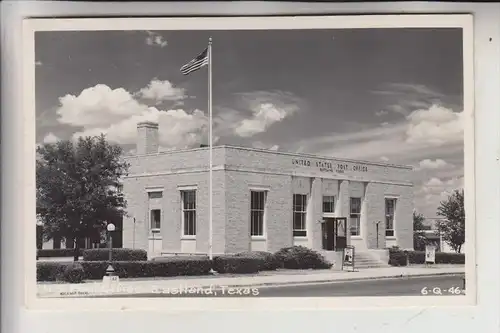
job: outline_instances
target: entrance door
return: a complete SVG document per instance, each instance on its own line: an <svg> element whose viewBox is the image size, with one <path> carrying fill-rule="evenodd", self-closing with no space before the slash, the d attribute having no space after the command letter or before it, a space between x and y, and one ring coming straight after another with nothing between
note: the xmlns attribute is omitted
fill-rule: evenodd
<svg viewBox="0 0 500 333"><path fill-rule="evenodd" d="M323 250L332 251L340 251L344 249L347 245L347 218L325 218L322 224L322 244Z"/></svg>
<svg viewBox="0 0 500 333"><path fill-rule="evenodd" d="M324 222L322 224L323 247L323 250L332 251L334 250L334 243L335 237L334 232L335 220L332 218L325 218Z"/></svg>
<svg viewBox="0 0 500 333"><path fill-rule="evenodd" d="M335 218L335 250L340 251L346 248L347 244L347 218Z"/></svg>

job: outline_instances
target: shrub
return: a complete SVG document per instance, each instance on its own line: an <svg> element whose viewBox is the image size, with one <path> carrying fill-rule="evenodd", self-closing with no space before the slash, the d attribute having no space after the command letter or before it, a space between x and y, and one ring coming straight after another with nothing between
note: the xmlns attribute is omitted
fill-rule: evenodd
<svg viewBox="0 0 500 333"><path fill-rule="evenodd" d="M453 253L439 252L435 252L435 264L465 264L465 254ZM406 266L406 257L404 251L398 249L390 248L389 251L389 264L392 266ZM408 260L410 264L425 264L425 251L408 251Z"/></svg>
<svg viewBox="0 0 500 333"><path fill-rule="evenodd" d="M157 277L190 276L208 275L212 266L211 260L205 259L181 259L177 258L173 259L168 258L164 258L160 261L116 261L112 263L115 272L120 278ZM37 262L37 281L56 281L56 280L74 283L78 283L85 279L98 280L102 279L110 262L106 261L83 261L79 263L43 262Z"/></svg>
<svg viewBox="0 0 500 333"><path fill-rule="evenodd" d="M436 252L436 264L465 264L465 254L461 253L454 253Z"/></svg>
<svg viewBox="0 0 500 333"><path fill-rule="evenodd" d="M275 259L281 263L281 267L289 269L325 269L329 268L333 265L327 261L322 255L315 251L306 247L302 246L293 246L291 247L287 247L280 250L275 253Z"/></svg>
<svg viewBox="0 0 500 333"><path fill-rule="evenodd" d="M409 263L412 264L425 264L425 251L409 251L408 253L409 259Z"/></svg>
<svg viewBox="0 0 500 333"><path fill-rule="evenodd" d="M261 251L252 251L250 252L244 252L238 253L234 256L240 257L244 257L255 258L262 260L262 262L259 262L259 266L258 270L261 271L269 271L278 269L281 265L275 255L269 252Z"/></svg>
<svg viewBox="0 0 500 333"><path fill-rule="evenodd" d="M37 249L37 257L42 258L65 257L73 257L74 255L74 249ZM80 255L81 256L83 251L81 250L83 249L79 249Z"/></svg>
<svg viewBox="0 0 500 333"><path fill-rule="evenodd" d="M246 274L257 273L260 267L264 266L264 259L252 256L252 257L240 255L241 256L233 255L221 255L213 258L212 265L213 268L216 272L221 273Z"/></svg>
<svg viewBox="0 0 500 333"><path fill-rule="evenodd" d="M114 248L112 251L112 261L147 261L147 251L140 249ZM107 261L109 258L109 249L100 248L96 249L88 249L83 251L83 261Z"/></svg>
<svg viewBox="0 0 500 333"><path fill-rule="evenodd" d="M85 274L84 270L81 264L76 263L72 263L67 265L66 266L60 276L61 280L65 282L72 283L82 283L84 279L85 275Z"/></svg>
<svg viewBox="0 0 500 333"><path fill-rule="evenodd" d="M389 260L388 264L392 266L406 266L407 264L407 259L405 254L404 251L400 250L397 248L390 248L389 251Z"/></svg>
<svg viewBox="0 0 500 333"><path fill-rule="evenodd" d="M61 275L66 267L70 263L54 262L37 262L37 281L55 281L60 280Z"/></svg>
<svg viewBox="0 0 500 333"><path fill-rule="evenodd" d="M115 274L122 278L158 277L187 276L191 276L208 275L211 268L211 262L207 259L188 259L184 260L180 259L165 259L155 261L120 261L112 262ZM83 261L81 264L85 272L85 279L100 279L104 276L109 263L108 261Z"/></svg>
<svg viewBox="0 0 500 333"><path fill-rule="evenodd" d="M182 260L180 261L187 260L209 260L209 257L206 255L174 255L172 256L163 256L152 258L151 261L159 262L172 261L177 261Z"/></svg>

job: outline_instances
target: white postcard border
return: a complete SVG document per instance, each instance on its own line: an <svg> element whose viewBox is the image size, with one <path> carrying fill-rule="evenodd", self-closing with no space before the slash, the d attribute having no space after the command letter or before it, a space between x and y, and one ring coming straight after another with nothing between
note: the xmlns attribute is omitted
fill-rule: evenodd
<svg viewBox="0 0 500 333"><path fill-rule="evenodd" d="M23 102L24 116L24 143L22 153L25 158L24 171L25 179L22 188L24 203L24 241L26 278L25 299L28 309L53 310L77 309L84 310L143 310L176 309L171 311L190 310L204 310L208 307L212 310L282 310L348 308L397 307L407 307L409 303L414 307L475 305L476 301L476 241L475 204L474 103L473 51L473 24L471 15L445 15L441 14L413 15L323 16L317 17L242 17L220 18L118 18L94 19L38 19L26 20L23 28L24 64ZM464 59L464 172L466 212L466 240L468 247L466 258L467 296L450 298L437 296L417 297L309 298L255 298L233 299L229 298L203 299L173 299L169 298L155 299L121 298L93 299L49 299L36 297L35 222L35 208L36 204L35 191L35 94L34 73L35 69L34 36L35 31L63 30L67 31L92 30L200 30L299 29L391 28L423 28L426 27L440 28L453 27L463 27Z"/></svg>

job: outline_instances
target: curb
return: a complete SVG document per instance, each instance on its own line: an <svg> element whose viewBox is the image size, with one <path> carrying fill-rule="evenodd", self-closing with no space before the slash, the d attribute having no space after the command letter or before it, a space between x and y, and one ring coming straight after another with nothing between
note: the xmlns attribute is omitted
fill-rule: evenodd
<svg viewBox="0 0 500 333"><path fill-rule="evenodd" d="M421 278L437 276L452 276L463 275L466 273L458 272L448 272L444 273L439 273L431 274L427 273L410 275L405 276L401 275L395 275L372 277L365 277L348 279L328 279L311 281L295 282L284 282L252 284L242 285L229 285L226 287L241 287L273 287L290 286L294 285L296 286L303 285L318 284L333 283L352 282L356 282L374 280L381 280L402 279Z"/></svg>
<svg viewBox="0 0 500 333"><path fill-rule="evenodd" d="M374 277L346 278L326 279L310 281L292 282L280 282L258 283L251 284L229 285L222 285L219 287L232 288L274 288L290 286L299 286L319 284L366 281L375 280L409 279L414 278L421 278L439 276L451 276L464 275L466 272L443 272L441 273L426 273L407 275L399 274L401 275L390 275ZM132 293L116 292L105 292L101 293L97 292L97 293L88 294L82 297L94 297L96 296L101 297L106 295L110 297L128 295L133 298L135 294L139 295L146 294L143 292ZM60 295L56 296L46 295L48 296L38 295L41 298L79 298L83 296L68 295ZM209 288L215 284L201 284L193 288Z"/></svg>

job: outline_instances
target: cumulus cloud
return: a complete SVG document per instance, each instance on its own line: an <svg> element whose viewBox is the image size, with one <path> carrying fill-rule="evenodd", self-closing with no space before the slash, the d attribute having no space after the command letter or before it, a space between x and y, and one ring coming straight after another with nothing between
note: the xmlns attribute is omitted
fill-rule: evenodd
<svg viewBox="0 0 500 333"><path fill-rule="evenodd" d="M235 129L236 134L242 137L249 137L254 135L265 131L272 125L277 122L281 121L288 115L286 110L278 108L274 105L270 103L266 103L260 105L253 110L253 117L249 119L243 119L240 123Z"/></svg>
<svg viewBox="0 0 500 333"><path fill-rule="evenodd" d="M74 133L73 137L99 135L103 132L110 141L122 144L135 144L137 134L137 123L143 121L153 121L159 123L159 135L160 145L166 149L171 147L184 148L199 144L206 134L207 118L202 111L198 110L191 112L181 109L161 110L141 103L135 99L131 93L122 88L112 89L104 84L100 84L84 90L77 96L67 95L60 99L60 106L57 112L59 116L58 122L82 128L79 132Z"/></svg>
<svg viewBox="0 0 500 333"><path fill-rule="evenodd" d="M463 135L464 125L463 112L454 112L453 110L437 105L433 105L428 109L422 109L412 112L407 118L409 123L406 132L407 137L406 142L411 143L424 143L432 145L441 145L453 142L458 142L463 141Z"/></svg>
<svg viewBox="0 0 500 333"><path fill-rule="evenodd" d="M113 89L106 85L102 84L85 89L77 96L69 94L59 99L60 106L56 112L59 116L58 122L69 125L95 128L101 126L106 126L132 116L146 112L148 108L136 101L128 91L122 88Z"/></svg>
<svg viewBox="0 0 500 333"><path fill-rule="evenodd" d="M153 79L148 86L143 88L138 92L138 96L142 98L155 101L159 103L163 101L178 101L182 100L186 98L185 89L181 88L174 87L172 83L166 80L162 81L157 79Z"/></svg>
<svg viewBox="0 0 500 333"><path fill-rule="evenodd" d="M427 169L440 169L449 166L449 164L445 161L441 159L432 160L430 159L425 159L421 161L420 160L418 167L418 169L422 169L420 170Z"/></svg>
<svg viewBox="0 0 500 333"><path fill-rule="evenodd" d="M288 92L278 91L252 91L254 92L236 93L232 95L231 107L218 106L217 111L217 115L214 120L217 125L217 132L223 135L238 135L236 136L247 138L266 131L273 125L282 121L300 110L303 105L302 99Z"/></svg>
<svg viewBox="0 0 500 333"><path fill-rule="evenodd" d="M157 33L150 31L146 31L146 32L148 35L145 41L147 45L153 46L157 46L161 48L166 47L168 44L166 40L162 36Z"/></svg>
<svg viewBox="0 0 500 333"><path fill-rule="evenodd" d="M56 143L59 139L58 137L51 132L44 137L43 142L43 143L47 144Z"/></svg>
<svg viewBox="0 0 500 333"><path fill-rule="evenodd" d="M379 96L384 99L387 103L385 111L407 116L406 115L417 109L424 109L428 108L433 104L437 102L446 99L446 96L429 88L424 85L407 83L389 83L381 85L380 89L371 91L371 93Z"/></svg>

